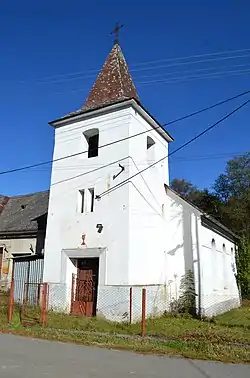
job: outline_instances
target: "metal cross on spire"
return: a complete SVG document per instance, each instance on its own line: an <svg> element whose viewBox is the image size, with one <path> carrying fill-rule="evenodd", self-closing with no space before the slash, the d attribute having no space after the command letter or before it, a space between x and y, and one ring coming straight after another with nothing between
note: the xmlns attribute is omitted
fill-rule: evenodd
<svg viewBox="0 0 250 378"><path fill-rule="evenodd" d="M116 25L114 29L111 33L112 34L110 35L115 34L115 37L114 44L118 44L119 42L119 33L120 29L125 25L119 25L119 23L116 23Z"/></svg>

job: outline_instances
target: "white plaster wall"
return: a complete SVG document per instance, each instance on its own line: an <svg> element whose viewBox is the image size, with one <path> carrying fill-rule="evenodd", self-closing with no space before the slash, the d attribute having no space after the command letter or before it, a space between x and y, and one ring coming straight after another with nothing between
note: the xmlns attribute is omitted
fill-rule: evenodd
<svg viewBox="0 0 250 378"><path fill-rule="evenodd" d="M129 187L125 186L95 202L95 209L93 213L81 214L78 208L78 191L85 188L94 187L97 195L128 177L129 145L128 140L123 142L99 149L99 157L88 158L86 154L81 154L53 163L45 248L44 282L57 282L66 276L69 281L73 269L72 264L68 258L68 272L61 272L61 249L70 249L80 247L82 233L86 234L86 240L87 247L107 247L106 284L124 285L128 283L128 221L129 217L128 206ZM84 151L86 147L82 140L82 133L92 128L99 128L99 146L127 137L129 133L129 124L131 120L131 109L124 109L112 113L89 119L62 127L55 130L55 140L54 159ZM118 163L85 175L81 175L89 171L123 158L121 164L125 164L125 171L113 182L112 176L120 171ZM96 225L99 223L103 224L103 230L101 234L97 233Z"/></svg>
<svg viewBox="0 0 250 378"><path fill-rule="evenodd" d="M201 286L202 290L201 297L202 301L201 305L203 310L204 315L212 316L238 306L240 303L239 293L235 276L236 271L235 254L235 246L233 242L215 232L208 229L200 225L200 239L201 251L200 255L201 275ZM213 238L215 241L215 248L213 248L211 244ZM223 249L223 244L225 244L225 252Z"/></svg>
<svg viewBox="0 0 250 378"><path fill-rule="evenodd" d="M10 282L12 273L12 269L13 263L11 257L12 259L12 254L19 254L17 253L24 254L22 253L32 254L30 247L31 243L34 251L36 250L36 238L30 238L24 239L26 238L20 239L22 238L19 239L0 239L0 247L2 247L7 250L5 251L4 249L3 254L3 259L1 277L1 282L3 286L3 288L6 284L6 282ZM5 267L8 272L6 275L5 273L4 275Z"/></svg>
<svg viewBox="0 0 250 378"><path fill-rule="evenodd" d="M170 284L168 288L169 297L178 299L179 293L179 288L181 276L189 269L193 270L197 296L197 308L201 306L202 315L211 316L221 313L238 306L240 302L238 289L235 277L236 270L235 257L235 247L234 243L218 233L207 228L201 224L201 212L192 206L170 190L168 190L167 200L169 204L167 207L169 216L167 218L169 230L172 237L169 241L170 250L167 254L167 279ZM212 239L215 239L216 245L215 250L212 250L211 245ZM225 253L223 250L223 243L225 246Z"/></svg>
<svg viewBox="0 0 250 378"><path fill-rule="evenodd" d="M129 283L135 285L148 285L165 283L165 232L166 222L164 218L164 212L165 194L164 183L168 183L169 178L168 169L168 159L166 159L133 178L129 184ZM168 143L143 119L141 115L135 112L130 125L130 135L152 130L130 140L130 156L132 157L129 169L130 177L136 174L141 170L146 168L154 162L168 155ZM147 138L149 135L154 141L154 155L150 162L147 158Z"/></svg>

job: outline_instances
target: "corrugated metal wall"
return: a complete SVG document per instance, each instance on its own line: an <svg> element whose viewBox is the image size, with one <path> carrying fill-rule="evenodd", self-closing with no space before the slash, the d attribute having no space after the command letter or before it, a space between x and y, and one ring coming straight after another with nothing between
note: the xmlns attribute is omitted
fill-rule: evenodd
<svg viewBox="0 0 250 378"><path fill-rule="evenodd" d="M24 296L25 284L27 289L26 295L26 299L29 304L34 304L38 302L39 290L40 289L39 285L42 281L43 277L43 273L44 261L43 256L29 256L25 257L19 258L14 259L14 301L22 304Z"/></svg>

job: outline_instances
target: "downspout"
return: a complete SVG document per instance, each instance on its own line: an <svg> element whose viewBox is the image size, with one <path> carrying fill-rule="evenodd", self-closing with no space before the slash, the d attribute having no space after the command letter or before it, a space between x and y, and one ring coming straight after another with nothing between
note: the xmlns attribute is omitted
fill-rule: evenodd
<svg viewBox="0 0 250 378"><path fill-rule="evenodd" d="M200 255L200 247L199 240L198 223L197 216L195 217L196 221L195 223L196 227L195 226L196 234L196 242L197 258L197 262L198 286L198 316L200 319L201 315L201 272Z"/></svg>

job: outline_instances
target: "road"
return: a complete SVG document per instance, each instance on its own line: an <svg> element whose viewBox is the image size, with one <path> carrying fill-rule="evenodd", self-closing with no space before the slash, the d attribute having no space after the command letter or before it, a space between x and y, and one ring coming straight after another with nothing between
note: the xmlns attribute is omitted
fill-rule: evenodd
<svg viewBox="0 0 250 378"><path fill-rule="evenodd" d="M127 377L154 378L236 378L250 378L250 365L238 365L199 361L177 358L154 356L145 356L129 352L103 349L92 347L87 347L48 341L28 339L22 337L7 335L0 335L0 378L62 378L123 378Z"/></svg>

